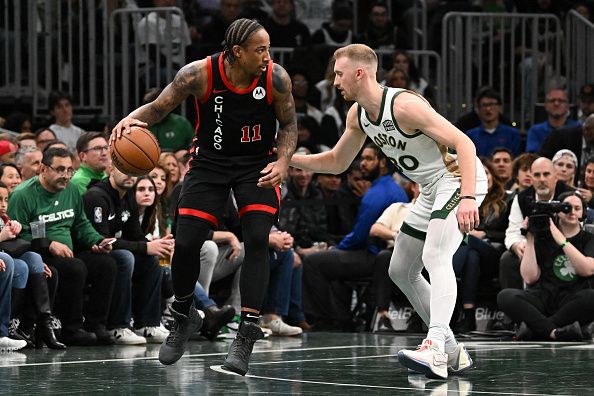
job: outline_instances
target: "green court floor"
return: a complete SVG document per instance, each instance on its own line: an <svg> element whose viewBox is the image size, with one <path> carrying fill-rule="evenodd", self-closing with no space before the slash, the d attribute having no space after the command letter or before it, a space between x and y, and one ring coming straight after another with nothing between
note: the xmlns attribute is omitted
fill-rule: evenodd
<svg viewBox="0 0 594 396"><path fill-rule="evenodd" d="M484 339L464 340L475 362L475 368L463 375L452 377L445 381L428 380L422 375L410 375L398 362L396 356L399 348L416 346L422 335L386 335L335 333L308 333L299 338L268 338L257 343L248 375L242 377L218 371L231 340L212 342L191 342L189 352L175 365L164 367L157 361L158 345L70 348L62 353L46 349L0 354L0 395L107 394L167 395L184 394L192 395L267 394L350 395L372 394L379 395L594 395L594 343L518 343Z"/></svg>

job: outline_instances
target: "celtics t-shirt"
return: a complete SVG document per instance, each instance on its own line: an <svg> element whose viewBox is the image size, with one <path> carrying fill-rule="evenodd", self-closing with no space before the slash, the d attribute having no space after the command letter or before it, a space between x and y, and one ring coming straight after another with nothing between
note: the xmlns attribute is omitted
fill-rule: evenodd
<svg viewBox="0 0 594 396"><path fill-rule="evenodd" d="M570 289L575 292L588 287L592 279L579 276L568 257L549 234L548 236L536 239L535 246L537 262L541 270L541 276L537 283L538 286L549 290ZM567 240L586 256L594 257L594 235L584 231L583 231Z"/></svg>
<svg viewBox="0 0 594 396"><path fill-rule="evenodd" d="M178 115L174 113L170 113L166 118L159 123L150 126L149 129L156 137L160 145L161 149L170 149L176 151L180 149L189 149L192 141L195 135L195 132L190 123L185 117Z"/></svg>

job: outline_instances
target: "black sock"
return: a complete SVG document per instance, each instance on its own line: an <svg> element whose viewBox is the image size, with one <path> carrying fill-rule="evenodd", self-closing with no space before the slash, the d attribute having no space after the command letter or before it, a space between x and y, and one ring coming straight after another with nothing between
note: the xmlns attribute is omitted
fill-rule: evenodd
<svg viewBox="0 0 594 396"><path fill-rule="evenodd" d="M249 322L257 324L259 320L259 314L251 312L245 311L241 311L241 322Z"/></svg>
<svg viewBox="0 0 594 396"><path fill-rule="evenodd" d="M189 315L189 311L193 301L193 295L184 298L182 298L175 296L174 302L172 304L173 309L177 312L187 316Z"/></svg>

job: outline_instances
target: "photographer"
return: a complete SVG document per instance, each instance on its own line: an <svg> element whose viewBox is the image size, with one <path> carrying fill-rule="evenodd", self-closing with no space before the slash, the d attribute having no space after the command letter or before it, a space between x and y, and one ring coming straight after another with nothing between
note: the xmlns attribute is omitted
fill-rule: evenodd
<svg viewBox="0 0 594 396"><path fill-rule="evenodd" d="M507 289L500 291L497 299L499 307L517 323L523 322L517 334L518 340L527 340L533 338L544 340L577 341L591 337L591 332L584 327L594 320L594 293L593 287L594 263L594 236L582 229L581 222L586 204L578 192L567 192L559 196L560 201L568 205L564 208L557 202L538 203L540 214L528 216L524 221L526 229L526 247L520 265L520 272L524 281L528 286L527 290ZM558 212L558 224L552 220L552 213Z"/></svg>
<svg viewBox="0 0 594 396"><path fill-rule="evenodd" d="M512 203L509 218L509 225L505 233L505 238L504 242L507 249L503 254L500 261L500 266L499 277L501 288L511 288L522 289L522 280L519 269L520 261L523 257L526 246L526 239L521 233L522 223L524 219L528 214L528 210L527 206L529 201L549 201L554 199L558 199L559 195L567 191L574 191L558 180L556 174L553 163L549 158L541 157L533 161L530 170L532 182L532 186L517 194Z"/></svg>

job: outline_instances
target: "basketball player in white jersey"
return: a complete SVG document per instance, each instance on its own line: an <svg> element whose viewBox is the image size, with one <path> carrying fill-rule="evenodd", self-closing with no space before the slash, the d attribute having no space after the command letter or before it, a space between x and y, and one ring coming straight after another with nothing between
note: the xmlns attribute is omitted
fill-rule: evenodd
<svg viewBox="0 0 594 396"><path fill-rule="evenodd" d="M434 110L425 99L411 91L381 86L376 80L377 56L371 48L361 44L354 44L338 49L335 53L335 85L346 100L357 101L348 112L345 132L332 150L314 155L293 155L290 166L315 172L338 174L346 170L363 145L367 135L374 141L401 172L421 186L421 194L406 219L396 240L388 275L406 295L429 329L427 336L417 350L401 350L398 355L399 361L408 368L422 373L431 378L447 378L448 372L457 372L472 366L472 361L463 344L457 344L449 325L455 304L457 288L451 259L465 235L479 225L478 208L487 191L487 179L481 163L476 156L475 146L470 139ZM429 271L431 285L421 275L423 266Z"/></svg>

